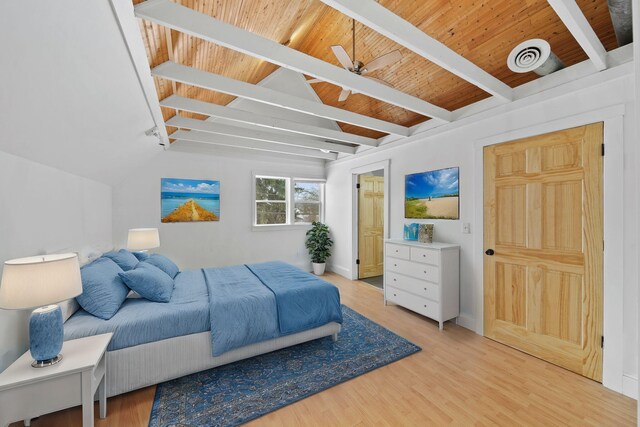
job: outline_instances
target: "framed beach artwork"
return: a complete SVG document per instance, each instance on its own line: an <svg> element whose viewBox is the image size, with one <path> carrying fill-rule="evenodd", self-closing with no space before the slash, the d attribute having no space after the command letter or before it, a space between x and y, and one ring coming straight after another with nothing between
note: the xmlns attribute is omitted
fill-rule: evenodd
<svg viewBox="0 0 640 427"><path fill-rule="evenodd" d="M211 180L178 179L172 178L161 178L161 222L166 223L219 221L220 215L220 182Z"/></svg>
<svg viewBox="0 0 640 427"><path fill-rule="evenodd" d="M405 176L405 218L410 219L446 219L455 220L459 219L459 168L457 167L443 169L408 175Z"/></svg>

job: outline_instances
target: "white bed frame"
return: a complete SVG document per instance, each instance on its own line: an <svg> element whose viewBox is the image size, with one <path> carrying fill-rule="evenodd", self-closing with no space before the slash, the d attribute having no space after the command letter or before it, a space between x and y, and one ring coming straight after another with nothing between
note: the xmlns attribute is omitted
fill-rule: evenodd
<svg viewBox="0 0 640 427"><path fill-rule="evenodd" d="M270 352L327 336L332 336L335 342L341 329L341 324L331 322L321 327L235 349L216 357L212 356L212 343L210 331L182 336L107 352L107 395L110 397L169 380Z"/></svg>

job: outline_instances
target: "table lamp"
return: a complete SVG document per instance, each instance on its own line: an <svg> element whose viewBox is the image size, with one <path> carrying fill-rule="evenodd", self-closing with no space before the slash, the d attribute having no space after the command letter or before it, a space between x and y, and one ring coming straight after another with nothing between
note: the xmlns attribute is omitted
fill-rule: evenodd
<svg viewBox="0 0 640 427"><path fill-rule="evenodd" d="M157 228L139 228L135 229L130 229L128 233L127 248L132 251L144 251L159 247L160 245L159 233Z"/></svg>
<svg viewBox="0 0 640 427"><path fill-rule="evenodd" d="M0 285L0 308L7 309L34 309L29 320L29 330L30 352L34 360L31 366L40 368L55 364L62 360L61 352L63 341L63 322L61 309L56 303L72 298L82 293L82 284L77 254L70 253L38 256L10 260L5 262Z"/></svg>

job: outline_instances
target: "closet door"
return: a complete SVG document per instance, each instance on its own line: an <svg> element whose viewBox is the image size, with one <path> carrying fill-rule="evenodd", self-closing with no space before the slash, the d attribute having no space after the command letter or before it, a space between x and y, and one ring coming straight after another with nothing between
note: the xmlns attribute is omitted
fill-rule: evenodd
<svg viewBox="0 0 640 427"><path fill-rule="evenodd" d="M508 143L485 147L484 155L484 333L488 337L598 381L602 380L603 221L602 159L603 123L599 123Z"/></svg>
<svg viewBox="0 0 640 427"><path fill-rule="evenodd" d="M359 239L358 246L359 258L360 262L359 267L359 278L365 278L379 276L383 274L384 250L383 246L384 226L384 177L372 176L359 176L359 203L358 212L359 218L358 227Z"/></svg>

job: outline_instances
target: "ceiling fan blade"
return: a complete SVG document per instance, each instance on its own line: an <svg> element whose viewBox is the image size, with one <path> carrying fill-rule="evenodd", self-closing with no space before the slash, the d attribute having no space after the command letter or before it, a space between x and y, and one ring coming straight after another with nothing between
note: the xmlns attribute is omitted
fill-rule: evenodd
<svg viewBox="0 0 640 427"><path fill-rule="evenodd" d="M312 84L322 82L324 82L324 80L318 79L310 79L305 81L309 84Z"/></svg>
<svg viewBox="0 0 640 427"><path fill-rule="evenodd" d="M377 82L393 88L394 86L391 84L380 79L368 76L362 76L366 78Z"/></svg>
<svg viewBox="0 0 640 427"><path fill-rule="evenodd" d="M345 69L349 70L353 70L353 63L351 59L343 47L339 45L332 45L331 48L334 54L340 63Z"/></svg>
<svg viewBox="0 0 640 427"><path fill-rule="evenodd" d="M364 67L363 74L372 72L392 64L399 61L403 57L399 50L395 50L377 58L373 60Z"/></svg>
<svg viewBox="0 0 640 427"><path fill-rule="evenodd" d="M338 98L338 101L341 102L345 101L349 96L351 92L350 90L344 89L343 89L340 94Z"/></svg>

